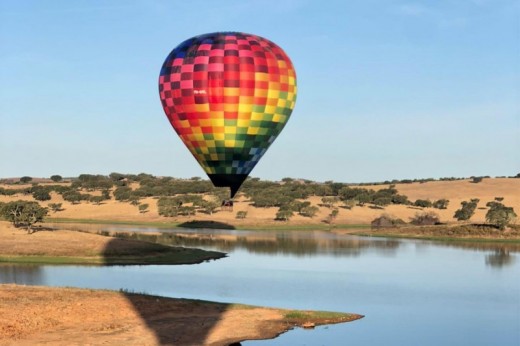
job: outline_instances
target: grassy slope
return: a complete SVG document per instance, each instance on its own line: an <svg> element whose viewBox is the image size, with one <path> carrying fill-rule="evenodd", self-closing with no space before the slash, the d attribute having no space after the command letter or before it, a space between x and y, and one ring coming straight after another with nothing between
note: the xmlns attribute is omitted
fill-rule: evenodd
<svg viewBox="0 0 520 346"><path fill-rule="evenodd" d="M190 264L223 257L224 253L219 252L168 246L133 240L121 239L86 233L70 231L40 231L29 235L22 230L15 228L6 222L0 222L0 262L27 263L70 264Z"/></svg>

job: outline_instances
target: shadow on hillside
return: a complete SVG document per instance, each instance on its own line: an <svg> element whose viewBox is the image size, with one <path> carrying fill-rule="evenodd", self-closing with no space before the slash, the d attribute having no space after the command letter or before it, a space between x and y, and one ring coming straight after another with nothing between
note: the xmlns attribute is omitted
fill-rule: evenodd
<svg viewBox="0 0 520 346"><path fill-rule="evenodd" d="M206 220L191 220L193 221L189 221L179 224L178 227L196 229L219 229L234 230L235 228L234 226L226 223L216 221Z"/></svg>
<svg viewBox="0 0 520 346"><path fill-rule="evenodd" d="M172 298L145 295L126 291L122 289L121 294L132 304L134 311L138 313L142 320L154 335L158 345L207 345L206 340L215 326L219 323L223 315L229 309L229 304L184 299L180 297ZM195 264L215 259L215 252L180 247L176 247L174 253L170 252L171 246L164 245L157 243L157 239L139 240L131 238L123 239L115 238L108 243L103 251L104 261L107 265L121 264L121 258L128 258L123 265L142 264L150 263L167 265L172 263L185 264ZM230 339L228 345L237 346L241 344ZM149 256L150 260L137 258L143 254ZM135 281L141 280L136 276ZM183 280L180 276L177 280Z"/></svg>

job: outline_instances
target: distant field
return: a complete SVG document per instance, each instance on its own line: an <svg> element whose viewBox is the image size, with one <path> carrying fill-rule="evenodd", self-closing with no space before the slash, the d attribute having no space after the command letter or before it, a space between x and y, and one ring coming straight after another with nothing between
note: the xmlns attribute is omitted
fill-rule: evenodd
<svg viewBox="0 0 520 346"><path fill-rule="evenodd" d="M517 214L520 212L520 179L508 178L485 178L481 183L473 183L469 180L445 181L434 181L423 183L399 184L395 186L399 193L408 196L409 200L424 199L436 200L444 198L450 201L447 209L421 208L402 205L390 205L382 209L367 205L362 207L356 206L349 210L345 208L339 208L339 213L335 223L341 225L369 224L372 220L384 213L407 221L418 212L425 211L433 211L440 216L441 221L450 223L456 221L453 217L455 210L460 207L460 202L474 198L481 199L475 214L471 219L472 222L484 222L486 211L485 204L497 197L504 197L503 202L506 206L513 207ZM119 202L112 199L104 202L100 205L84 202L74 205L63 200L59 194L51 193L52 201L40 202L44 207L51 203L62 203L64 210L56 213L50 212L49 216L58 218L144 222L184 222L194 220L209 220L229 224L239 228L250 226L257 227L279 225L326 225L322 222L330 212L328 208L321 206L321 197L312 196L308 200L314 205L320 207L316 217L310 218L296 215L287 223L274 220L277 208L256 208L243 196L239 195L232 212L226 211L220 211L212 215L202 214L186 217L165 218L159 215L157 209L157 198L143 198L140 203L148 203L150 207L147 213L139 213L138 208L127 202ZM16 200L33 200L32 195L20 195L6 196L0 195L0 202L6 202ZM247 218L243 220L236 219L237 211L247 211ZM363 186L363 188L382 189L389 185L376 185L374 186ZM24 185L14 185L0 184L4 188L19 188Z"/></svg>

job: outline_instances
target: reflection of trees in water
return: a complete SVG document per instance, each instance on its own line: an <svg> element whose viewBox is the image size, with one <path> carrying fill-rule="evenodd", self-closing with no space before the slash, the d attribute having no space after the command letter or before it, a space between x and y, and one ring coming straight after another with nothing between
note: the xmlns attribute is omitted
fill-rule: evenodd
<svg viewBox="0 0 520 346"><path fill-rule="evenodd" d="M331 238L329 234L318 233L314 234L305 232L301 234L288 232L267 232L263 234L256 232L245 235L235 235L228 233L182 233L162 232L155 228L144 228L124 226L85 225L69 224L54 224L55 228L61 228L92 231L105 235L113 235L123 238L129 238L175 246L198 247L208 247L227 252L237 249L243 249L252 253L265 254L287 254L299 256L309 256L321 254L326 254L339 257L358 256L364 251L374 250L381 254L391 255L395 254L402 240L380 238L376 240L364 238ZM415 246L422 247L436 246L479 251L486 253L485 261L487 265L497 268L513 264L515 260L514 253L520 253L520 244L508 243L462 241L442 242L418 241ZM145 233L147 232L156 231L156 233Z"/></svg>
<svg viewBox="0 0 520 346"><path fill-rule="evenodd" d="M492 267L502 267L506 266L511 265L515 262L515 258L511 255L507 249L501 248L502 249L497 249L494 253L487 255L486 256L486 264Z"/></svg>
<svg viewBox="0 0 520 346"><path fill-rule="evenodd" d="M396 240L366 240L357 238L349 239L343 239L331 238L323 239L319 237L311 238L302 238L297 236L293 237L286 234L257 235L239 236L215 234L194 234L172 233L147 234L143 233L130 233L125 232L112 234L121 238L128 238L159 243L174 246L199 247L209 247L227 252L238 249L244 249L251 253L264 254L287 254L299 256L310 256L320 254L327 254L340 257L343 256L359 256L363 250L373 249L387 253L395 253L400 243Z"/></svg>
<svg viewBox="0 0 520 346"><path fill-rule="evenodd" d="M520 252L520 244L513 243L473 242L455 241L457 242L444 242L440 243L440 246L460 249L464 249L482 252L486 252L485 261L486 265L498 268L514 264L516 258L511 254Z"/></svg>
<svg viewBox="0 0 520 346"><path fill-rule="evenodd" d="M441 246L448 247L473 250L486 252L493 251L499 251L503 250L509 252L520 252L520 243L508 243L486 242L473 242L457 241L452 242L443 242L439 243Z"/></svg>
<svg viewBox="0 0 520 346"><path fill-rule="evenodd" d="M41 284L43 280L43 274L39 265L6 264L0 264L0 283L10 283L32 285Z"/></svg>

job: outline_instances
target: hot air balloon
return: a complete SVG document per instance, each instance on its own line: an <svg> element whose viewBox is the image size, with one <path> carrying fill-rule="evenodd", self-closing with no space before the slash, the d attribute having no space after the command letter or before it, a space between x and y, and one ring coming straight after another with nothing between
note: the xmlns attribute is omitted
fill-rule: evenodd
<svg viewBox="0 0 520 346"><path fill-rule="evenodd" d="M159 92L164 111L175 131L199 163L215 186L220 187L230 187L232 199L241 185L280 133L289 119L295 104L297 91L295 70L289 58L281 48L272 42L259 36L236 32L216 32L193 37L181 43L168 55L161 69L159 80Z"/></svg>

